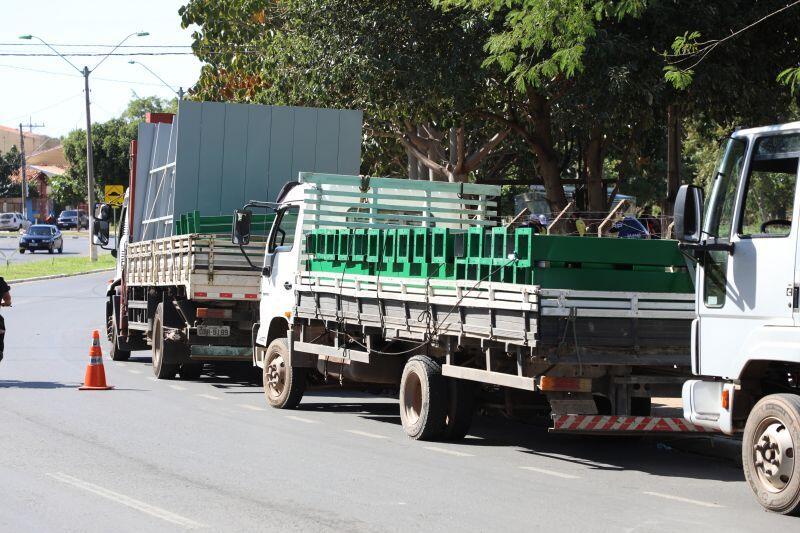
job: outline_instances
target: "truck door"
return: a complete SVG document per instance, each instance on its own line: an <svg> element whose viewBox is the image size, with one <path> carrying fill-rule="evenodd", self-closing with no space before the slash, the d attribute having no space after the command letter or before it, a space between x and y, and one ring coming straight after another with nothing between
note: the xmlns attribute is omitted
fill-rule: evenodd
<svg viewBox="0 0 800 533"><path fill-rule="evenodd" d="M269 327L269 318L277 316L284 317L286 312L291 312L294 305L293 283L297 271L299 247L298 222L299 206L295 204L290 204L283 207L278 211L268 238L267 251L265 255L264 272L261 284L261 307L262 329L259 335L259 342L262 342L262 333L266 335L265 327Z"/></svg>
<svg viewBox="0 0 800 533"><path fill-rule="evenodd" d="M696 373L735 379L759 345L769 333L769 326L794 326L793 294L796 281L795 268L798 229L797 225L798 211L796 196L800 134L773 135L729 140L713 186L703 230L710 242L733 245L732 251L718 250L707 252L699 272L697 348L693 365Z"/></svg>

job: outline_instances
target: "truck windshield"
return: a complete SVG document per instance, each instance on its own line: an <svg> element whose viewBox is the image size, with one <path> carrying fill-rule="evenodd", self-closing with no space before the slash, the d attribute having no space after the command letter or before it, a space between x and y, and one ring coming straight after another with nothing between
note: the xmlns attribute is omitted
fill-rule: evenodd
<svg viewBox="0 0 800 533"><path fill-rule="evenodd" d="M719 242L729 242L731 234L734 202L736 194L738 180L740 176L745 156L747 145L743 139L730 138L724 148L720 163L717 168L717 172L711 184L711 193L703 230L707 236L716 238Z"/></svg>

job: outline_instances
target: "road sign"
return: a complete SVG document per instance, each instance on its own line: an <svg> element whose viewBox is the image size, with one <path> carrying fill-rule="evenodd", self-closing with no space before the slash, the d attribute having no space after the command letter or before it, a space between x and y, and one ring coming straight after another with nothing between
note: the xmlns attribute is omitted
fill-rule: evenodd
<svg viewBox="0 0 800 533"><path fill-rule="evenodd" d="M123 203L124 195L124 185L105 185L105 202L112 206L121 207Z"/></svg>

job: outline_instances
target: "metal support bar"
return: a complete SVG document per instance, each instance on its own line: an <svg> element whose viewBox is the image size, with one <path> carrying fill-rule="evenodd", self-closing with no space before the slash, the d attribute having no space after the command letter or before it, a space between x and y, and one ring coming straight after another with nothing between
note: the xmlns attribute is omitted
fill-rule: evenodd
<svg viewBox="0 0 800 533"><path fill-rule="evenodd" d="M524 390L535 391L535 383L533 378L516 376L499 372L495 372L472 368L461 367L447 364L442 365L442 376L475 381Z"/></svg>

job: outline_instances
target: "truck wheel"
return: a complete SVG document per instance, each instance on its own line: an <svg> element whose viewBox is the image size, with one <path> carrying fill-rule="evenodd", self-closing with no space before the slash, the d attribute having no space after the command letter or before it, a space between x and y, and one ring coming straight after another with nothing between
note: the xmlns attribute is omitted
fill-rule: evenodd
<svg viewBox="0 0 800 533"><path fill-rule="evenodd" d="M794 514L800 512L800 460L796 457L800 452L800 396L792 394L774 394L762 398L755 406L748 417L743 437L742 456L745 476L761 505L768 510L784 514Z"/></svg>
<svg viewBox="0 0 800 533"><path fill-rule="evenodd" d="M159 303L157 307L153 322L152 339L152 365L154 375L159 379L173 379L177 373L178 365L175 361L175 342L165 339L164 324L164 316L163 303Z"/></svg>
<svg viewBox="0 0 800 533"><path fill-rule="evenodd" d="M283 337L272 341L266 351L263 373L263 386L266 399L270 406L281 409L294 409L300 402L306 389L307 372L305 368L293 367L289 364L290 357L287 341Z"/></svg>
<svg viewBox="0 0 800 533"><path fill-rule="evenodd" d="M442 376L440 365L428 356L416 355L407 361L402 374L399 399L401 420L403 428L409 437L419 440L432 440L441 437L444 433L446 417L447 391L446 385Z"/></svg>
<svg viewBox="0 0 800 533"><path fill-rule="evenodd" d="M451 378L447 380L447 391L448 395L444 434L444 438L448 440L460 440L465 437L471 425L474 409L476 391L478 383L471 381Z"/></svg>
<svg viewBox="0 0 800 533"><path fill-rule="evenodd" d="M131 354L129 350L123 350L118 347L118 329L115 316L112 309L111 315L107 318L108 337L111 344L110 355L111 359L115 361L125 361L129 360Z"/></svg>
<svg viewBox="0 0 800 533"><path fill-rule="evenodd" d="M203 370L203 362L191 362L189 363L181 363L178 372L181 380L196 380L200 378Z"/></svg>

